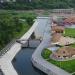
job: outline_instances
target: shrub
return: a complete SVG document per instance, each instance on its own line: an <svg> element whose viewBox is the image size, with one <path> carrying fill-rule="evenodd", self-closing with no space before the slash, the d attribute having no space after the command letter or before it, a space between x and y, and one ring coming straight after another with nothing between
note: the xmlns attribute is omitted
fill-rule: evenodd
<svg viewBox="0 0 75 75"><path fill-rule="evenodd" d="M43 50L41 55L42 55L44 59L48 59L51 53L52 53L49 49L45 49Z"/></svg>

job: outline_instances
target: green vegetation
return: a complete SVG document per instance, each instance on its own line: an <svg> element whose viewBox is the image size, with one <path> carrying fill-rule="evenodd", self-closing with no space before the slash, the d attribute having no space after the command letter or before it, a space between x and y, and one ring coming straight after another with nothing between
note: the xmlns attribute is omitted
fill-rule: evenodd
<svg viewBox="0 0 75 75"><path fill-rule="evenodd" d="M63 61L56 61L52 59L49 57L52 52L50 50L46 49L42 52L42 57L45 59L47 59L47 61L63 69L68 72L73 73L71 72L75 72L75 66L74 68L75 64L75 60Z"/></svg>
<svg viewBox="0 0 75 75"><path fill-rule="evenodd" d="M1 49L12 40L18 38L19 38L26 32L27 32L28 29L32 26L33 22L33 21L36 16L34 13L32 16L32 13L14 13L8 12L10 13L6 12L8 13L4 12L6 13L0 13L0 49Z"/></svg>
<svg viewBox="0 0 75 75"><path fill-rule="evenodd" d="M73 74L71 75L75 75L75 73Z"/></svg>
<svg viewBox="0 0 75 75"><path fill-rule="evenodd" d="M11 2L7 3L7 2L0 4L0 8L3 9L1 8L6 9L20 9L24 10L25 8L25 10L34 9L47 9L60 8L75 8L75 0L16 0L16 2Z"/></svg>
<svg viewBox="0 0 75 75"><path fill-rule="evenodd" d="M75 48L75 42L74 44L68 45L71 47Z"/></svg>
<svg viewBox="0 0 75 75"><path fill-rule="evenodd" d="M41 55L42 55L44 59L49 59L50 55L52 52L48 49L44 49Z"/></svg>
<svg viewBox="0 0 75 75"><path fill-rule="evenodd" d="M75 28L65 28L65 33L62 35L67 36L74 38L75 38Z"/></svg>
<svg viewBox="0 0 75 75"><path fill-rule="evenodd" d="M75 66L74 68L75 64L75 60L63 61L57 61L50 59L47 61L61 68L70 73L75 72Z"/></svg>

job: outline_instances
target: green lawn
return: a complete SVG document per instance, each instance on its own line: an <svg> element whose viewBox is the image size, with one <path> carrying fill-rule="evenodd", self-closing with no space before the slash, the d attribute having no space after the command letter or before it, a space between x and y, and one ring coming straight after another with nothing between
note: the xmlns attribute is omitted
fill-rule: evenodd
<svg viewBox="0 0 75 75"><path fill-rule="evenodd" d="M75 42L74 44L68 45L71 47L75 48Z"/></svg>
<svg viewBox="0 0 75 75"><path fill-rule="evenodd" d="M61 68L70 73L75 72L75 66L74 68L75 64L75 60L65 61L57 61L50 59L47 61Z"/></svg>
<svg viewBox="0 0 75 75"><path fill-rule="evenodd" d="M75 28L65 28L65 33L62 35L71 37L75 38Z"/></svg>
<svg viewBox="0 0 75 75"><path fill-rule="evenodd" d="M52 59L49 58L49 57L52 52L50 50L46 49L42 52L42 57L45 59L47 59L47 61L61 68L70 73L75 72L75 60L63 61L56 61Z"/></svg>

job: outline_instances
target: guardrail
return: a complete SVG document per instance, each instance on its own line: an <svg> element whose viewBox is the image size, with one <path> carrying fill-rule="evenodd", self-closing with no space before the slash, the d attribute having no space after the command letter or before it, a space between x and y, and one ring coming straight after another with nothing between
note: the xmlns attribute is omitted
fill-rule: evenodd
<svg viewBox="0 0 75 75"><path fill-rule="evenodd" d="M5 46L1 51L0 49L0 59L9 49L10 51L10 49L12 46L16 41L16 39L13 39L10 43Z"/></svg>

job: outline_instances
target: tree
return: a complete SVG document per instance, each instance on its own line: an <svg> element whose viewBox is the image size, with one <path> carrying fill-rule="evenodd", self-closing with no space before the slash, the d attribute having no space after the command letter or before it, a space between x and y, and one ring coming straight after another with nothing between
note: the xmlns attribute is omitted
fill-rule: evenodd
<svg viewBox="0 0 75 75"><path fill-rule="evenodd" d="M6 44L14 38L16 34L17 33L21 32L23 24L21 23L20 22L18 17L13 17L13 15L12 15L8 13L9 14L0 14L0 45L1 43L0 47L5 45Z"/></svg>

